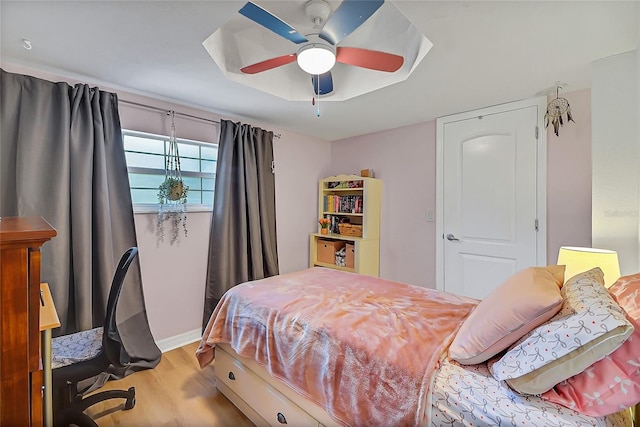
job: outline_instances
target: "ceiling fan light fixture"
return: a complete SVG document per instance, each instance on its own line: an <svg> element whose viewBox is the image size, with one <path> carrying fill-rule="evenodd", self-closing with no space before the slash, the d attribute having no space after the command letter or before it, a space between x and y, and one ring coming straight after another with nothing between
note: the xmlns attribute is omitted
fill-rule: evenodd
<svg viewBox="0 0 640 427"><path fill-rule="evenodd" d="M317 43L311 43L301 47L297 54L297 60L298 64L302 70L310 74L315 75L323 74L331 70L335 64L336 60L335 51L330 47L326 45Z"/></svg>

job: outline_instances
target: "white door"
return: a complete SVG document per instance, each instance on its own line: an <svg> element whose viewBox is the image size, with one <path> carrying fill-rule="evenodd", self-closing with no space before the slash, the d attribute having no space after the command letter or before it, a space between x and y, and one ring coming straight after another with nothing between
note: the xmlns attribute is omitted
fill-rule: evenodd
<svg viewBox="0 0 640 427"><path fill-rule="evenodd" d="M526 267L544 264L546 260L546 241L544 227L544 212L539 209L544 204L544 179L546 164L538 158L544 152L538 139L541 111L539 101L524 101L439 119L438 124L439 180L439 233L441 258L439 280L443 290L480 299L485 297L508 277Z"/></svg>

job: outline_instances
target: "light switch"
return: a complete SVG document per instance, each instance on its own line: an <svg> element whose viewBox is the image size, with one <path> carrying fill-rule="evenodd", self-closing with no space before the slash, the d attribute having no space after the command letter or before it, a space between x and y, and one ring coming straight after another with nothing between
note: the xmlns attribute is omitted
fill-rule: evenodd
<svg viewBox="0 0 640 427"><path fill-rule="evenodd" d="M435 221L435 217L433 209L428 209L426 213L426 221L429 222L433 222Z"/></svg>

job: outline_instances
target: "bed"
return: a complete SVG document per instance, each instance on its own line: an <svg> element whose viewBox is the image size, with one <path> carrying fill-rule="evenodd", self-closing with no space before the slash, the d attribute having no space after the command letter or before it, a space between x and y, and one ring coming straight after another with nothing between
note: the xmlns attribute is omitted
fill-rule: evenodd
<svg viewBox="0 0 640 427"><path fill-rule="evenodd" d="M631 426L629 411L622 411L604 416L588 416L538 396L518 393L493 376L494 366L501 366L498 354L488 362L464 364L450 358L450 351L470 314L480 311L478 300L372 277L322 268L313 268L238 285L224 295L210 319L196 354L201 367L214 363L217 388L257 425L329 426L338 425L368 426L517 425L562 426Z"/></svg>

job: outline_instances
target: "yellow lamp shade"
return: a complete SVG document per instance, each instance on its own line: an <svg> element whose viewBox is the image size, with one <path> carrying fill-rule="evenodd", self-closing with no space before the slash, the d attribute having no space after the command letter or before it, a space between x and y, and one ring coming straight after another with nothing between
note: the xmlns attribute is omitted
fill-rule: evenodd
<svg viewBox="0 0 640 427"><path fill-rule="evenodd" d="M591 248L573 247L560 247L557 264L560 265L566 265L565 276L565 282L572 277L578 274L596 267L600 267L604 274L604 282L606 287L611 286L620 276L620 272L617 252L609 250Z"/></svg>

